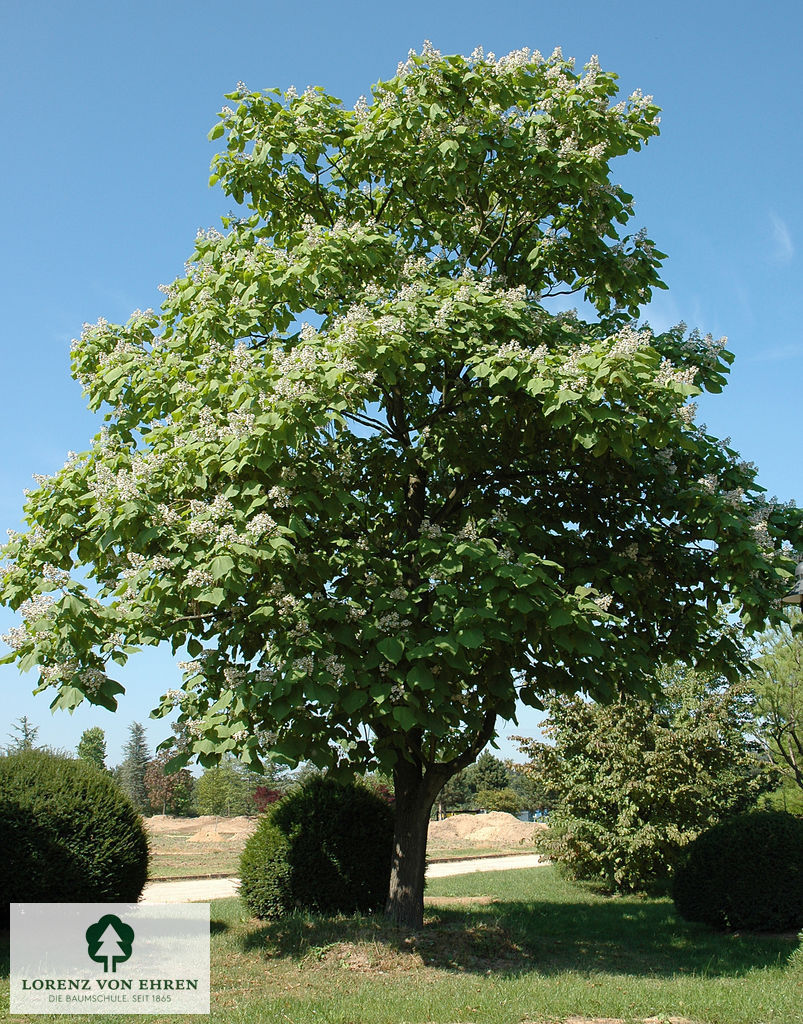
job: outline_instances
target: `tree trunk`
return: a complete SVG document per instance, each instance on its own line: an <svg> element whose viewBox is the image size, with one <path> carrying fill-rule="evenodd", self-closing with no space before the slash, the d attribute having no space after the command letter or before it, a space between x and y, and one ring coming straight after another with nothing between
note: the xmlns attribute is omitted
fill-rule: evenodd
<svg viewBox="0 0 803 1024"><path fill-rule="evenodd" d="M462 754L444 763L430 763L425 767L420 756L420 741L401 753L394 769L395 813L394 838L389 893L385 908L386 914L395 924L413 930L420 930L423 925L423 901L427 838L430 814L435 800L448 780L469 764L473 762L493 735L497 713L492 710L485 712L483 723L473 741Z"/></svg>
<svg viewBox="0 0 803 1024"><path fill-rule="evenodd" d="M408 762L400 762L394 770L395 806L395 827L389 892L385 913L395 924L418 931L423 925L423 899L428 825L434 799L440 787L434 788L433 780L422 777L420 770Z"/></svg>

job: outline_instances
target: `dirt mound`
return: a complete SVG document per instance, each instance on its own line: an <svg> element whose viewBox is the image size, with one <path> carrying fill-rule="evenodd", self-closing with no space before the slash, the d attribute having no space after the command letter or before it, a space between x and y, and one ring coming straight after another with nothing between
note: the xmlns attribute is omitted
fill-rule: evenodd
<svg viewBox="0 0 803 1024"><path fill-rule="evenodd" d="M256 827L256 819L245 816L225 817L206 815L193 818L184 818L161 815L155 815L145 819L145 825L151 834L167 835L172 834L185 836L189 842L208 843L234 841L251 834Z"/></svg>
<svg viewBox="0 0 803 1024"><path fill-rule="evenodd" d="M468 846L492 846L516 844L526 845L531 842L536 831L545 827L541 824L524 822L509 813L496 811L483 814L457 814L440 821L431 822L429 826L429 844L431 848L453 846L461 844Z"/></svg>

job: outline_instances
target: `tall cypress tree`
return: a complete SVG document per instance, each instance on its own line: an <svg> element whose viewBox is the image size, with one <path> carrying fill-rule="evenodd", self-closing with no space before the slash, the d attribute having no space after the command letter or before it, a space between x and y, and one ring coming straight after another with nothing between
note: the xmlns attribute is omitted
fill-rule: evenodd
<svg viewBox="0 0 803 1024"><path fill-rule="evenodd" d="M150 812L150 806L145 785L145 774L151 758L147 743L144 727L139 723L133 722L129 728L130 737L123 749L124 759L120 767L119 781L121 786L141 813L146 814Z"/></svg>

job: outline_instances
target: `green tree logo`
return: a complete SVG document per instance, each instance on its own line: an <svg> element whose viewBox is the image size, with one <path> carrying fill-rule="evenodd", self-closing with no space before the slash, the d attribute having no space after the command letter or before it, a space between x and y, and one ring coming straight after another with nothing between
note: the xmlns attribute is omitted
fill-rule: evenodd
<svg viewBox="0 0 803 1024"><path fill-rule="evenodd" d="M104 972L116 972L117 964L124 962L131 956L134 933L133 929L114 915L109 914L102 917L87 929L86 936L89 957L96 962L104 964Z"/></svg>

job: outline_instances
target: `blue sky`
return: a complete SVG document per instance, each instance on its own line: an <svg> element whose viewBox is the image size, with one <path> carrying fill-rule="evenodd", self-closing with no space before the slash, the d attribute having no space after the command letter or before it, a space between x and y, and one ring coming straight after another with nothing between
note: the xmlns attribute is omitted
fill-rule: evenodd
<svg viewBox="0 0 803 1024"><path fill-rule="evenodd" d="M158 285L180 274L198 228L217 225L230 204L206 183L214 146L205 138L227 93L242 79L252 88L322 85L350 105L426 39L445 52L469 53L479 44L499 55L526 45L548 54L558 44L581 65L593 54L620 76L623 97L639 87L663 108L662 134L641 153L614 165L614 178L636 195L636 227L643 225L668 258L663 274L669 287L644 314L659 329L681 320L717 335L727 334L737 358L728 391L701 404L700 418L760 467L760 479L772 495L803 500L801 469L803 350L799 313L802 229L799 41L803 35L803 10L797 2L781 0L762 10L753 2L713 0L652 5L621 0L582 0L479 3L474 0L414 0L392 5L358 2L292 4L243 0L231 9L206 0L35 2L4 5L0 76L4 101L3 188L6 243L0 256L2 403L0 407L0 531L19 525L23 488L31 485L31 473L51 473L61 466L68 449L82 450L97 427L69 374L68 345L86 320L124 321L133 309L159 305ZM117 714L88 710L51 715L46 696L31 697L34 678L0 666L0 745L16 719L26 713L40 728L41 741L73 749L84 727L99 723L106 731L111 762L117 761L131 720L145 721L153 744L165 736L166 726L146 721L157 695L179 678L168 656L150 650L131 662L122 679L129 689ZM515 730L532 733L537 719L525 712ZM0 632L15 620L0 609Z"/></svg>

